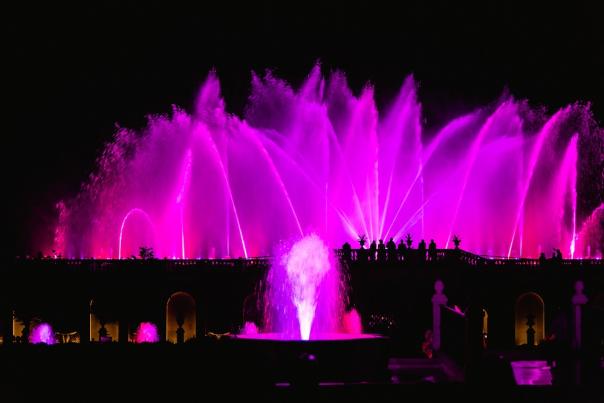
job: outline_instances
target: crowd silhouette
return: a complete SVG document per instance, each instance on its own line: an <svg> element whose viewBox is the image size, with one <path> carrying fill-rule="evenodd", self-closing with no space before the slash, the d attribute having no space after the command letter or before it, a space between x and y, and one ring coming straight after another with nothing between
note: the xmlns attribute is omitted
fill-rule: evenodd
<svg viewBox="0 0 604 403"><path fill-rule="evenodd" d="M365 247L368 241L366 235L361 235L358 239L359 245L359 249L353 249L349 242L345 242L341 249L341 257L346 261L354 260L364 262L389 262L412 261L416 263L435 262L442 259L445 253L449 254L454 251L460 251L461 239L455 234L451 240L454 246L453 250L446 251L442 249L439 250L435 241L431 239L428 245L424 239L419 240L416 248L413 247L413 239L411 235L407 233L406 237L400 239L397 245L392 236L385 244L383 239L376 240L372 240L368 248ZM538 259L540 265L545 265L549 262L560 262L564 259L560 248L554 248L551 258L546 257L545 253L541 252Z"/></svg>
<svg viewBox="0 0 604 403"><path fill-rule="evenodd" d="M368 240L365 235L360 236L358 240L359 244L359 249L354 250L348 241L344 243L341 250L342 256L345 260L353 260L379 262L392 262L413 260L423 262L429 261L432 262L438 260L438 248L433 238L427 246L425 240L420 240L416 249L413 248L413 239L409 233L405 238L400 240L397 245L392 236L385 244L383 239L376 240L372 240L368 248L364 248ZM455 249L459 249L460 238L456 237L453 240L455 245ZM353 259L353 253L357 253L356 254Z"/></svg>

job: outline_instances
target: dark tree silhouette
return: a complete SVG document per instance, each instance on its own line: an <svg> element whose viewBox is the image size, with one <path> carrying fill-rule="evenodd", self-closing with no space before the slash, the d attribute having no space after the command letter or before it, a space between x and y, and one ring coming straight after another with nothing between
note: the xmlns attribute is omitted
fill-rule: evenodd
<svg viewBox="0 0 604 403"><path fill-rule="evenodd" d="M144 246L141 246L139 249L139 255L142 260L154 259L154 253L153 248Z"/></svg>

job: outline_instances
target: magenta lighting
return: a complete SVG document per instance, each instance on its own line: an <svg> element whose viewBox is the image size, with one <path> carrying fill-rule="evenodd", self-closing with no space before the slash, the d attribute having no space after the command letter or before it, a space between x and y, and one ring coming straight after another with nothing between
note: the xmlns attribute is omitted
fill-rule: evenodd
<svg viewBox="0 0 604 403"><path fill-rule="evenodd" d="M153 323L147 322L141 322L136 331L134 339L136 343L155 343L159 342L159 336L157 328Z"/></svg>
<svg viewBox="0 0 604 403"><path fill-rule="evenodd" d="M50 324L46 323L41 323L33 327L30 334L29 339L30 343L35 344L44 344L51 345L56 343L56 339L55 334Z"/></svg>
<svg viewBox="0 0 604 403"><path fill-rule="evenodd" d="M316 66L298 90L270 74L252 77L251 93L244 118L226 112L217 76L211 72L202 86L192 114L176 108L169 115L151 117L146 128L140 132L120 129L98 159L98 167L75 199L60 202L54 249L67 258L127 258L139 254L139 247L153 248L155 258L222 258L272 255L279 242L317 234L331 249L364 236L369 240L399 240L410 233L414 241L434 239L439 248L452 247L454 234L462 238L462 248L481 255L512 257L535 257L559 247L565 257L601 257L601 243L590 241L593 231L600 231L590 211L578 212L578 181L581 144L597 129L587 106L575 104L547 114L507 95L496 103L455 118L440 127L426 130L414 78L407 78L390 107L378 111L370 85L354 95L341 72L324 79ZM314 307L301 300L304 315L311 315Z"/></svg>

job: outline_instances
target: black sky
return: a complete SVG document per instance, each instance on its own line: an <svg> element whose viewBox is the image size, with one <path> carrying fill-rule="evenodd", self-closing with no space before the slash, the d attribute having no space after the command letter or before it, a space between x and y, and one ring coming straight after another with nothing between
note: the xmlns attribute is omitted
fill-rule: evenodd
<svg viewBox="0 0 604 403"><path fill-rule="evenodd" d="M104 143L110 140L116 125L138 129L145 124L145 115L170 112L172 103L190 109L200 83L213 66L218 72L229 111L240 114L248 96L251 70L262 72L268 68L294 84L300 83L318 59L326 73L336 68L345 71L355 92L369 80L375 86L378 105L385 105L395 94L406 75L413 73L420 82L420 95L428 126L437 126L450 116L496 99L506 87L515 96L552 109L577 101L592 101L597 120L604 119L604 14L597 3L517 2L506 1L469 3L429 1L416 2L370 1L327 2L317 1L210 2L130 1L81 2L69 4L21 2L20 6L3 7L2 18L5 90L4 169L9 205L7 212L9 232L3 252L9 255L33 253L31 240L51 235L41 230L53 220L53 204L61 198L72 196L93 168L95 160Z"/></svg>

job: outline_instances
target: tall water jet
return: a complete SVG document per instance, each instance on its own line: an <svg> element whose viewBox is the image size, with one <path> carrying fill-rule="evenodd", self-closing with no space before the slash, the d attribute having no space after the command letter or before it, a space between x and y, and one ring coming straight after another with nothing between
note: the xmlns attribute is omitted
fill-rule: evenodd
<svg viewBox="0 0 604 403"><path fill-rule="evenodd" d="M54 232L56 243L39 249L53 250L66 257L122 258L134 255L140 246L151 246L159 258L207 258L269 256L280 243L314 232L331 248L354 242L363 234L371 241L393 237L396 243L409 232L416 241L425 236L446 248L453 233L462 237L464 248L481 255L534 257L548 248L570 248L583 218L602 202L600 194L585 203L585 187L578 178L576 203L564 203L559 209L545 208L553 196L557 203L569 196L569 185L560 188L551 173L559 173L570 137L578 133L577 156L586 155L587 140L602 137L586 106L571 105L550 116L506 95L492 106L477 109L428 131L422 125L422 109L413 77L407 78L390 108L378 112L372 87L367 85L357 96L348 86L343 73L337 71L325 79L316 65L298 90L268 72L264 77L253 75L249 101L243 118L227 113L216 73L210 73L202 86L193 113L175 108L170 115L150 117L147 127L139 133L120 129L99 158L98 167L75 198L58 203L59 223ZM580 168L573 177L600 180L603 156L594 151L589 159L579 158ZM586 254L575 243L575 257Z"/></svg>
<svg viewBox="0 0 604 403"><path fill-rule="evenodd" d="M250 367L247 371L268 376L273 382L306 383L316 383L322 381L368 381L373 379L382 381L389 377L387 350L388 338L380 335L362 333L362 322L360 314L354 308L345 313L344 307L348 305L347 295L339 268L325 242L315 234L310 234L295 242L274 260L267 276L265 296L264 322L261 330L252 322L245 323L240 334L232 337L242 346L241 352L245 357L244 362Z"/></svg>

